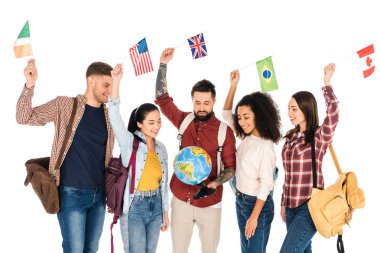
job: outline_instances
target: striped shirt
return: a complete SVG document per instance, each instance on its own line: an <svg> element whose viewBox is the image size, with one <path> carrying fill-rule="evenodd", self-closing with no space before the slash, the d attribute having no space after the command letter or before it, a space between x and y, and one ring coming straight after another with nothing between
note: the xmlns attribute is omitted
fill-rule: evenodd
<svg viewBox="0 0 380 253"><path fill-rule="evenodd" d="M16 119L19 124L38 126L42 126L50 122L54 122L55 128L54 140L53 142L49 166L49 172L55 177L57 186L60 184L60 170L55 168L59 154L61 149L64 148L63 158L60 165L61 165L69 149L75 134L77 128L81 120L84 113L86 101L85 97L82 95L77 95L78 103L78 108L75 114L72 131L71 132L66 147L62 147L64 138L66 134L66 128L70 119L74 100L70 97L60 96L44 104L32 108L32 99L34 92L34 87L29 89L25 85L17 103L16 115ZM106 106L103 106L107 125L108 135L105 157L105 167L107 166L111 157L114 144L114 135L110 123Z"/></svg>
<svg viewBox="0 0 380 253"><path fill-rule="evenodd" d="M281 205L286 207L293 208L297 207L308 201L311 196L313 186L312 171L311 145L305 145L304 134L302 133L297 133L285 141L282 152L283 165L285 172L285 181L284 181ZM339 119L338 101L334 94L331 86L326 86L322 88L325 101L327 107L325 119L321 127L318 128L315 133L315 142L317 181L317 188L322 189L324 188L324 181L322 171L322 163L323 157L329 145L332 141L334 132Z"/></svg>

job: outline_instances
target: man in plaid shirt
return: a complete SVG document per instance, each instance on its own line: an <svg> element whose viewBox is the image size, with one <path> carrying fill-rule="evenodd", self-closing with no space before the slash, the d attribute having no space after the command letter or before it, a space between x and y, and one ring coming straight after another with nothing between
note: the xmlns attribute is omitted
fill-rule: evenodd
<svg viewBox="0 0 380 253"><path fill-rule="evenodd" d="M66 129L73 109L74 99L70 97L60 96L42 105L32 107L32 99L38 74L34 59L30 59L24 70L26 82L17 104L16 118L18 123L37 126L41 126L54 121L55 132L49 167L49 172L56 178L56 183L59 188L60 210L57 214L63 239L62 245L64 253L97 252L105 216L104 171L111 157L114 143L114 137L108 116L108 111L105 105L113 82L111 75L112 67L105 63L95 62L89 66L86 73L87 87L84 95L77 95L78 106L75 114L73 126L69 134L69 140L66 146L63 146L63 141L66 134ZM63 148L63 158L57 169L54 170L58 156Z"/></svg>

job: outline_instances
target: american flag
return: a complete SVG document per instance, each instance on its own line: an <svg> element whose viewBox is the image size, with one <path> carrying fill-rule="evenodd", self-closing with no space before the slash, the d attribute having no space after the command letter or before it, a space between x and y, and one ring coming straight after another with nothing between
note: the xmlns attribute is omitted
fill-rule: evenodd
<svg viewBox="0 0 380 253"><path fill-rule="evenodd" d="M201 33L199 34L194 36L188 39L188 42L190 46L190 48L192 52L192 57L195 59L207 56L207 51L204 39L203 33Z"/></svg>
<svg viewBox="0 0 380 253"><path fill-rule="evenodd" d="M133 65L135 72L136 76L153 71L153 68L152 63L145 38L142 39L142 40L135 45L129 49L129 51Z"/></svg>

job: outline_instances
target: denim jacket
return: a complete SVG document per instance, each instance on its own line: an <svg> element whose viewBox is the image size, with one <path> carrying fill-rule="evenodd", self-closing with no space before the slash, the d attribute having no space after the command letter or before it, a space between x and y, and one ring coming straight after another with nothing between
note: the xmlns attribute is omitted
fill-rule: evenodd
<svg viewBox="0 0 380 253"><path fill-rule="evenodd" d="M123 166L127 167L129 162L133 147L133 134L127 130L121 117L119 109L120 102L119 98L114 100L109 99L109 118L116 138L120 148ZM135 188L133 194L130 194L131 174L130 170L124 193L123 214L128 214L129 209L133 199L143 171L147 157L147 147L146 143L140 141L136 156L136 167L135 182L134 184ZM162 178L160 186L160 190L162 198L162 212L169 210L168 197L168 157L166 148L161 142L156 139L155 142L155 147L157 155L161 163L162 173ZM145 141L145 135L139 131L136 131L135 134Z"/></svg>

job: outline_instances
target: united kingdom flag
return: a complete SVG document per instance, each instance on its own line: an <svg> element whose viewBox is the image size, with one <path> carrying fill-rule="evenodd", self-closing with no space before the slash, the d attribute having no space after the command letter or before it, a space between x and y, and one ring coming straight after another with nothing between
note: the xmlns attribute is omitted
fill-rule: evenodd
<svg viewBox="0 0 380 253"><path fill-rule="evenodd" d="M188 42L192 53L192 57L195 59L207 56L207 51L204 38L203 33L201 33L199 34L194 36L188 39Z"/></svg>

